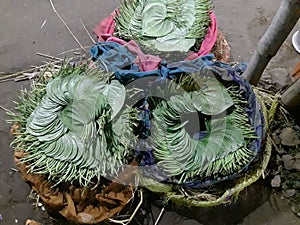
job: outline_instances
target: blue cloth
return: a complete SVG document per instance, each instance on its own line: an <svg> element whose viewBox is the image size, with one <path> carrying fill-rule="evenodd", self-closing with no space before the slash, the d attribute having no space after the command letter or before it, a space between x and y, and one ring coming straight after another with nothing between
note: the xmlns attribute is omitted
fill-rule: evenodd
<svg viewBox="0 0 300 225"><path fill-rule="evenodd" d="M134 64L135 55L134 55L125 47L117 43L113 42L99 42L90 49L90 53L93 59L97 61L99 66L100 67L108 72L115 72L119 70L129 71L133 71L138 72L139 68L138 65Z"/></svg>
<svg viewBox="0 0 300 225"><path fill-rule="evenodd" d="M90 49L90 53L93 60L97 62L100 68L108 72L113 72L118 80L125 85L136 79L149 76L154 76L165 79L167 78L172 79L177 75L181 73L197 72L202 70L208 65L213 65L211 61L214 58L213 55L209 55L202 57L189 61L181 61L167 65L166 61L162 61L161 65L157 70L147 71L139 71L139 66L134 63L135 57L127 48L117 43L113 42L99 42Z"/></svg>

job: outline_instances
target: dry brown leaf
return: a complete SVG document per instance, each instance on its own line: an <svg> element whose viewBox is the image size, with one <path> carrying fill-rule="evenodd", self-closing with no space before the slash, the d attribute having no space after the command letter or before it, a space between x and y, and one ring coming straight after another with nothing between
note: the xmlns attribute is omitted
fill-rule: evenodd
<svg viewBox="0 0 300 225"><path fill-rule="evenodd" d="M27 219L25 225L42 225L42 224L33 220Z"/></svg>
<svg viewBox="0 0 300 225"><path fill-rule="evenodd" d="M291 75L293 78L293 79L297 80L300 76L300 61L299 61L294 68Z"/></svg>

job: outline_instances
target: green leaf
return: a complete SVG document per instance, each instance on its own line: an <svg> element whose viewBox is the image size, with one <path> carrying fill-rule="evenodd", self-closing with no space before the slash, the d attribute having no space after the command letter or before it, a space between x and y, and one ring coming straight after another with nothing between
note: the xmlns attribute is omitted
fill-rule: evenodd
<svg viewBox="0 0 300 225"><path fill-rule="evenodd" d="M117 35L122 38L135 40L149 48L155 48L160 51L178 51L187 52L196 42L196 38L202 40L206 33L210 20L209 15L210 5L210 1L206 0L133 0L129 1L124 1L119 8L120 12L115 18Z"/></svg>
<svg viewBox="0 0 300 225"><path fill-rule="evenodd" d="M41 173L48 173L56 179L67 179L71 181L79 178L79 182L84 186L88 185L93 177L89 174L94 174L99 177L104 176L109 172L116 173L120 165L126 156L128 151L127 144L123 139L131 134L130 117L122 117L122 122L112 120L122 108L125 100L126 91L124 86L114 79L109 85L107 79L103 81L103 74L96 73L86 74L73 74L71 70L69 74L65 72L47 84L43 99L34 109L27 120L26 131L28 136L36 137L37 139L35 148L28 149L28 160L34 162L30 167L31 171ZM111 128L118 127L119 133L115 134ZM64 171L63 168L69 168L75 165L75 169ZM46 157L48 160L40 160L41 156Z"/></svg>
<svg viewBox="0 0 300 225"><path fill-rule="evenodd" d="M195 44L196 40L196 39L185 38L185 34L186 34L182 29L176 28L174 31L162 37L157 38L155 44L155 48L160 51L179 51L188 52L191 47Z"/></svg>
<svg viewBox="0 0 300 225"><path fill-rule="evenodd" d="M212 164L224 159L231 154L236 154L245 146L245 140L243 134L240 129L235 126L230 115L221 118L211 119L205 123L207 135L199 140L193 140L185 129L185 122L182 122L179 116L184 114L197 113L198 109L194 107L193 96L196 92L192 92L177 96L172 96L169 101L161 102L156 108L153 113L154 119L153 125L154 127L153 138L154 153L159 162L158 164L167 172L174 176L182 174L184 178L187 174L200 174L207 173L207 176L217 173L222 167L212 167ZM213 81L200 84L203 86L213 84ZM228 164L227 171L232 170L232 164ZM213 107L222 111L225 106L220 107ZM210 103L213 104L220 104L217 100ZM196 103L200 106L203 101ZM218 87L225 89L223 86Z"/></svg>
<svg viewBox="0 0 300 225"><path fill-rule="evenodd" d="M164 36L168 34L175 29L175 25L171 17L169 20L167 17L167 12L166 5L158 1L157 1L146 5L143 11L142 24L142 35L150 37L160 37Z"/></svg>
<svg viewBox="0 0 300 225"><path fill-rule="evenodd" d="M215 115L219 114L223 112L234 104L229 94L224 86L218 81L214 78L199 78L199 76L196 80L198 85L200 86L199 91L195 92L192 93L192 101L194 102L194 106L196 109L204 114L209 115Z"/></svg>
<svg viewBox="0 0 300 225"><path fill-rule="evenodd" d="M225 156L232 152L234 152L238 149L243 146L244 142L244 138L240 130L233 125L231 118L229 116L219 119L213 119L207 123L207 129L208 135L199 141L198 144L199 149L201 149L204 157L202 163L204 163L204 161L209 162L215 161L217 159Z"/></svg>
<svg viewBox="0 0 300 225"><path fill-rule="evenodd" d="M103 89L103 94L108 97L107 98L108 102L112 109L111 118L111 120L115 117L122 108L124 104L126 96L126 92L124 84L123 86L119 81L116 80L113 80L109 86L108 84L104 90Z"/></svg>
<svg viewBox="0 0 300 225"><path fill-rule="evenodd" d="M180 15L175 18L180 22L178 23L186 23L186 31L188 31L194 23L195 21L195 16L197 12L196 11L195 4L196 4L195 0L184 0L180 6Z"/></svg>

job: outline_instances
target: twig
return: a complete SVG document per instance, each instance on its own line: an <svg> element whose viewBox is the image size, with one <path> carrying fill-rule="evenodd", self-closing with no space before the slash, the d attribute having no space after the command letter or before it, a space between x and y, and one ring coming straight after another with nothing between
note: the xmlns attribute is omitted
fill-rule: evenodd
<svg viewBox="0 0 300 225"><path fill-rule="evenodd" d="M35 66L32 68L25 70L17 72L12 74L6 75L1 75L0 78L0 83L12 80L14 78L24 74L25 73L29 73L39 69L43 69L54 63L58 63L61 62L61 59L53 62L49 62L43 65L39 66Z"/></svg>
<svg viewBox="0 0 300 225"><path fill-rule="evenodd" d="M68 30L72 36L84 52L85 50L85 49L76 37L69 27L65 22L61 16L56 10L56 8L55 8L53 3L52 0L49 0L53 10L65 26Z"/></svg>
<svg viewBox="0 0 300 225"><path fill-rule="evenodd" d="M0 82L3 80L10 79L8 78L13 78L26 72L30 72L34 70L36 68L30 68L32 69L25 70L11 74L5 75L1 75L0 78Z"/></svg>
<svg viewBox="0 0 300 225"><path fill-rule="evenodd" d="M109 219L109 221L115 223L124 225L128 225L132 220L140 207L142 205L143 201L143 193L141 189L140 191L140 201L138 205L132 214L129 219L123 220L119 220Z"/></svg>
<svg viewBox="0 0 300 225"><path fill-rule="evenodd" d="M45 19L42 24L40 28L42 30L45 25L47 21L47 19Z"/></svg>
<svg viewBox="0 0 300 225"><path fill-rule="evenodd" d="M0 105L0 109L4 110L5 112L14 113L8 109L7 109L4 107Z"/></svg>
<svg viewBox="0 0 300 225"><path fill-rule="evenodd" d="M32 75L32 77L36 76L32 74L28 74L34 72L34 71L43 69L51 65L56 68L60 68L60 66L55 65L65 60L63 59L45 54L41 53L35 53L40 56L42 56L53 60L55 61L49 62L42 61L46 64L44 64L40 66L31 66L32 68L24 70L11 74L4 75L0 74L0 83L1 83L14 80L16 77L20 76L20 80L22 80L23 78L21 77L28 77L28 78ZM81 56L77 56L69 59L70 60L81 58ZM19 81L19 80L15 80L17 81Z"/></svg>
<svg viewBox="0 0 300 225"><path fill-rule="evenodd" d="M91 35L84 24L81 18L80 21L84 29L91 40L94 45L96 42Z"/></svg>
<svg viewBox="0 0 300 225"><path fill-rule="evenodd" d="M80 50L82 49L80 48L76 48L68 50L67 50L60 53L57 55L62 55L66 53L73 52ZM89 45L91 46L85 46L84 49L90 48L93 46Z"/></svg>
<svg viewBox="0 0 300 225"><path fill-rule="evenodd" d="M38 72L34 72L30 73L23 73L23 75L18 76L14 78L14 81L21 81L29 79L29 80L37 76L38 74Z"/></svg>
<svg viewBox="0 0 300 225"><path fill-rule="evenodd" d="M61 67L55 64L58 64L65 60L57 57L50 56L46 54L40 53L38 53L36 54L44 57L53 59L55 61L49 62L42 61L46 64L44 64L40 66L31 66L32 68L21 71L11 74L4 75L0 75L0 83L1 83L13 80L13 78L20 76L22 76L26 73L30 73L35 71L38 70L44 69L49 66L51 65L52 66L59 69ZM81 56L77 56L73 57L68 59L69 60L73 60L81 58ZM27 75L28 77L28 74Z"/></svg>
<svg viewBox="0 0 300 225"><path fill-rule="evenodd" d="M158 225L159 222L164 212L165 208L162 208L162 209L154 225Z"/></svg>
<svg viewBox="0 0 300 225"><path fill-rule="evenodd" d="M281 114L284 118L287 124L288 122L289 124L289 120L286 115L287 115L287 113L286 109L281 106L280 105L279 109L281 113Z"/></svg>
<svg viewBox="0 0 300 225"><path fill-rule="evenodd" d="M7 81L12 81L14 79L12 78L7 78L3 79L0 79L0 83L9 82Z"/></svg>
<svg viewBox="0 0 300 225"><path fill-rule="evenodd" d="M37 52L36 54L43 57L50 59L59 61L63 61L63 59L56 57L52 56L42 53Z"/></svg>

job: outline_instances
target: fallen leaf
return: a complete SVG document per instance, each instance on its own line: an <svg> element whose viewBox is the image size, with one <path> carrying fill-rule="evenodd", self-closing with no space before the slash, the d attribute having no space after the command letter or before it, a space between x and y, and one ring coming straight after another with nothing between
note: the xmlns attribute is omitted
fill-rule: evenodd
<svg viewBox="0 0 300 225"><path fill-rule="evenodd" d="M28 219L27 218L26 223L25 225L42 225L42 224L33 220Z"/></svg>
<svg viewBox="0 0 300 225"><path fill-rule="evenodd" d="M300 61L299 61L294 68L292 72L292 75L293 79L297 80L300 76Z"/></svg>

